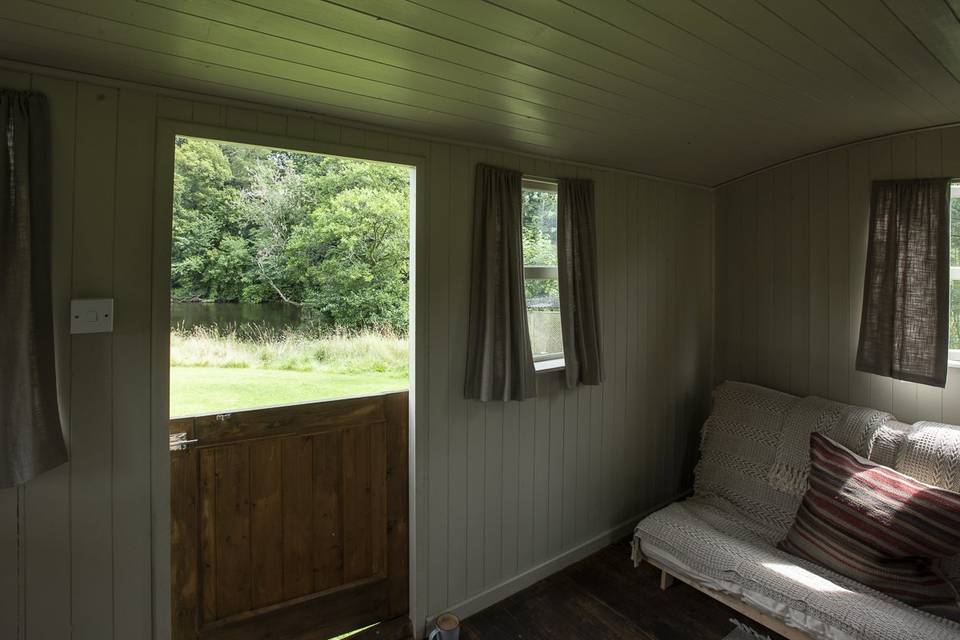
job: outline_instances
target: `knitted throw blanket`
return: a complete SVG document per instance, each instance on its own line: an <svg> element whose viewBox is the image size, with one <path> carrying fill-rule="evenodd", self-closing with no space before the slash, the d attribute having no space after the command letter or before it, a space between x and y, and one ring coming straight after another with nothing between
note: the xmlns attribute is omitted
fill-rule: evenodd
<svg viewBox="0 0 960 640"><path fill-rule="evenodd" d="M880 427L893 417L888 413L872 409L848 405L811 396L799 401L785 414L775 459L767 478L770 485L780 491L796 496L802 496L806 490L810 461L809 454L811 433L818 432L828 436L865 458L869 456L873 438Z"/></svg>

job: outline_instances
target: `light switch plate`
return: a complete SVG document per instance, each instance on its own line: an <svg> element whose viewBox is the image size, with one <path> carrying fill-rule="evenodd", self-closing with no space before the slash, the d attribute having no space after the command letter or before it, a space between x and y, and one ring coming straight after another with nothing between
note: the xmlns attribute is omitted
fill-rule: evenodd
<svg viewBox="0 0 960 640"><path fill-rule="evenodd" d="M71 303L71 334L108 333L113 332L114 308L113 299L73 299Z"/></svg>

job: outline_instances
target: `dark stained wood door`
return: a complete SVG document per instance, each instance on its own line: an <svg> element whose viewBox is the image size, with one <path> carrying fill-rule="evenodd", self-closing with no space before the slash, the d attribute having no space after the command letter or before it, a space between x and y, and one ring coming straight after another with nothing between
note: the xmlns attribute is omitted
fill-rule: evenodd
<svg viewBox="0 0 960 640"><path fill-rule="evenodd" d="M171 420L171 536L173 640L292 640L323 639L367 625L408 614L407 392Z"/></svg>

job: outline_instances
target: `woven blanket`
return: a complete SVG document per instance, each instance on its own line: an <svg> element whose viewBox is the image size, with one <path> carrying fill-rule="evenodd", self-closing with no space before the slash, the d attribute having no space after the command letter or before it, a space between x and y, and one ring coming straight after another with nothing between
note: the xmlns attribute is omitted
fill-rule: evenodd
<svg viewBox="0 0 960 640"><path fill-rule="evenodd" d="M912 607L823 567L780 551L756 535L738 514L714 499L694 497L671 505L647 517L636 526L632 557L636 563L647 557L704 586L733 596L818 640L955 640L960 637L960 625Z"/></svg>
<svg viewBox="0 0 960 640"><path fill-rule="evenodd" d="M809 436L812 431L822 432L864 457L868 457L875 433L891 416L887 413L812 397L802 399L766 388L738 382L725 382L715 390L713 410L705 423L701 438L701 458L695 471L695 494L703 496L717 496L733 506L767 540L775 543L783 538L792 523L804 492L809 468Z"/></svg>
<svg viewBox="0 0 960 640"><path fill-rule="evenodd" d="M877 410L849 405L812 396L800 400L785 414L775 461L768 475L768 479L773 487L784 492L801 498L806 490L810 462L809 449L810 435L814 432L826 435L863 457L869 457L872 441L878 429L889 420L893 418L891 414Z"/></svg>

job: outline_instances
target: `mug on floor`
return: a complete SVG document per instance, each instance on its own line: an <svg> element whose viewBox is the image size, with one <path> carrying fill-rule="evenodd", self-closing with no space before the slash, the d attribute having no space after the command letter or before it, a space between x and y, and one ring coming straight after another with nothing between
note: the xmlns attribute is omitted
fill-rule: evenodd
<svg viewBox="0 0 960 640"><path fill-rule="evenodd" d="M459 640L459 619L452 614L446 613L439 616L435 622L435 628L428 636L428 640Z"/></svg>

